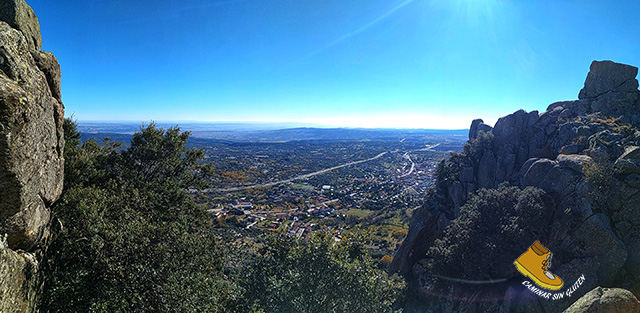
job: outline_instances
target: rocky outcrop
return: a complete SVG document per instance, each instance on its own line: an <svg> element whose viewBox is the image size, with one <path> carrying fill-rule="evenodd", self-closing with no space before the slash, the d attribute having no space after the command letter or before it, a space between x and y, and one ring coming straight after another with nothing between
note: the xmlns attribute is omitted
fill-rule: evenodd
<svg viewBox="0 0 640 313"><path fill-rule="evenodd" d="M586 294L572 305L564 312L569 313L577 312L596 313L618 313L622 312L633 313L640 313L640 301L628 290L617 288L607 288L597 287Z"/></svg>
<svg viewBox="0 0 640 313"><path fill-rule="evenodd" d="M0 0L0 290L0 312L34 312L37 291L39 263L49 235L50 209L62 192L64 139L62 126L64 115L60 89L60 67L55 57L49 52L39 51L42 44L38 20L30 7L22 0Z"/></svg>
<svg viewBox="0 0 640 313"><path fill-rule="evenodd" d="M13 28L20 31L22 33L27 44L27 48L31 51L40 51L42 45L42 41L39 22L32 8L23 0L4 0L0 2L0 21L3 21L7 23Z"/></svg>
<svg viewBox="0 0 640 313"><path fill-rule="evenodd" d="M524 278L516 271L508 277L500 277L505 283L491 286L491 293L503 293L501 300L479 305L477 311L515 312L542 309L550 313L564 310L587 291L599 285L626 288L639 295L640 291L640 147L640 101L636 67L607 61L594 61L577 100L552 103L543 113L520 110L499 119L492 128L479 119L472 122L469 133L469 141L462 153L455 155L441 165L435 186L421 207L414 214L407 237L398 251L391 266L391 271L405 275L414 294L429 303L438 302L437 307L464 307L464 302L434 298L425 294L434 294L428 278L439 273L430 273L427 253L436 239L444 237L446 227L460 215L460 210L471 197L482 188L492 189L504 184L525 188L531 186L539 188L552 197L555 205L550 233L539 239L554 253L554 272L571 284L583 274L586 278L584 284L571 297L553 301L531 297L531 293L520 285ZM470 292L476 296L486 291L484 287L465 287L460 289L452 284L446 292ZM452 281L464 281L465 277L454 277ZM466 298L458 293L448 298Z"/></svg>
<svg viewBox="0 0 640 313"><path fill-rule="evenodd" d="M8 248L6 243L5 238L0 238L0 279L0 312L32 312L36 303L37 281L34 277L38 268L38 264L33 254L21 251L16 252Z"/></svg>
<svg viewBox="0 0 640 313"><path fill-rule="evenodd" d="M45 75L38 67L27 47L23 35L5 23L0 23L0 56L3 61L0 65L0 100L3 104L0 108L0 122L2 126L0 141L0 175L2 179L0 210L0 232L8 234L8 243L11 248L28 250L34 246L46 232L44 228L49 218L48 208L59 196L62 189L63 161L62 157L63 137L62 123L63 113L62 104L53 96Z"/></svg>
<svg viewBox="0 0 640 313"><path fill-rule="evenodd" d="M469 137L470 139L474 139L476 138L479 131L488 132L492 130L492 127L486 124L483 123L485 122L481 119L477 119L472 121L469 132Z"/></svg>

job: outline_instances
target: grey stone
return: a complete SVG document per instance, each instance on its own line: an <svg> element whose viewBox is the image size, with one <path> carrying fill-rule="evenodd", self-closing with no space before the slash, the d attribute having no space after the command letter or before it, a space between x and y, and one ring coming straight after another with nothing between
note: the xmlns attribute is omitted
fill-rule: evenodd
<svg viewBox="0 0 640 313"><path fill-rule="evenodd" d="M482 123L479 125L478 126L478 132L482 131L486 133L492 131L493 128L489 125Z"/></svg>
<svg viewBox="0 0 640 313"><path fill-rule="evenodd" d="M538 121L540 117L540 113L536 110L529 112L529 117L527 122L527 126L529 127L533 125Z"/></svg>
<svg viewBox="0 0 640 313"><path fill-rule="evenodd" d="M603 288L598 286L583 296L563 312L568 313L578 312L595 313L616 313L620 312L629 313L636 313L640 312L640 303L633 293L627 290L619 288Z"/></svg>
<svg viewBox="0 0 640 313"><path fill-rule="evenodd" d="M599 96L591 101L591 110L594 112L599 112L605 116L621 117L624 122L629 122L629 119L624 117L633 113L638 108L635 104L639 97L637 92L630 93L628 92L612 91Z"/></svg>
<svg viewBox="0 0 640 313"><path fill-rule="evenodd" d="M488 132L492 131L492 127L484 123L482 119L476 119L472 121L469 132L469 139L475 139L477 136L478 132L482 131L484 132Z"/></svg>
<svg viewBox="0 0 640 313"><path fill-rule="evenodd" d="M466 199L466 193L461 182L457 181L453 183L452 184L448 190L449 190L449 196L453 202L454 204L454 217L457 217L459 212L459 208L465 203Z"/></svg>
<svg viewBox="0 0 640 313"><path fill-rule="evenodd" d="M630 273L636 277L640 277L640 225L637 224L626 230L626 234L621 238L627 247L628 253L627 261L625 265L625 269Z"/></svg>
<svg viewBox="0 0 640 313"><path fill-rule="evenodd" d="M424 256L434 240L447 225L445 217L441 213L437 212L437 205L433 199L427 199L423 205L414 211L414 215L411 220L409 230L400 247L396 253L392 262L389 267L389 273L399 273L406 276L412 271L417 262Z"/></svg>
<svg viewBox="0 0 640 313"><path fill-rule="evenodd" d="M4 22L0 22L0 104L0 186L0 233L7 233L9 248L28 250L48 234L46 226L49 220L49 207L59 196L62 190L63 172L63 155L64 139L62 130L63 112L62 104L53 96L45 74L39 69L30 52L23 35Z"/></svg>
<svg viewBox="0 0 640 313"><path fill-rule="evenodd" d="M0 0L0 312L37 312L39 284L39 267L44 253L40 246L46 246L49 230L50 209L53 202L57 200L62 190L63 174L63 157L64 139L62 126L64 117L64 108L60 100L60 68L52 53L39 53L42 44L38 20L29 6L22 0Z"/></svg>
<svg viewBox="0 0 640 313"><path fill-rule="evenodd" d="M498 119L493 129L494 141L494 148L498 148L502 149L504 148L508 149L507 153L513 153L513 146L520 141L524 129L526 129L529 119L528 113L523 110L518 110L518 111Z"/></svg>
<svg viewBox="0 0 640 313"><path fill-rule="evenodd" d="M513 153L509 153L505 155L499 155L496 165L495 176L496 184L499 184L500 182L507 181L513 173L515 168L516 162L516 155Z"/></svg>
<svg viewBox="0 0 640 313"><path fill-rule="evenodd" d="M609 159L610 154L609 149L602 140L597 137L597 135L592 135L589 139L590 144L590 148L585 152L595 160L600 160Z"/></svg>
<svg viewBox="0 0 640 313"><path fill-rule="evenodd" d="M42 46L42 41L39 21L31 7L23 0L0 0L0 21L3 21L7 23L12 27L22 32L27 42L29 50L39 51Z"/></svg>
<svg viewBox="0 0 640 313"><path fill-rule="evenodd" d="M616 144L621 142L625 137L625 136L617 132L610 129L606 129L604 130L599 132L595 134L596 137L603 141L608 145Z"/></svg>
<svg viewBox="0 0 640 313"><path fill-rule="evenodd" d="M527 171L528 171L532 164L541 159L542 158L530 158L524 163L520 170L519 174L518 174L521 178L525 176Z"/></svg>
<svg viewBox="0 0 640 313"><path fill-rule="evenodd" d="M609 220L605 214L595 214L582 223L576 230L572 237L574 241L581 249L586 256L596 256L593 261L598 263L597 274L600 282L606 284L610 283L627 260L628 253L623 242L617 238L611 229Z"/></svg>
<svg viewBox="0 0 640 313"><path fill-rule="evenodd" d="M56 57L50 52L39 51L37 52L32 52L32 56L33 56L39 69L44 73L51 91L52 95L59 101L61 101L61 75L60 66L58 61Z"/></svg>
<svg viewBox="0 0 640 313"><path fill-rule="evenodd" d="M556 160L560 166L564 167L569 168L579 173L582 173L584 166L593 163L593 159L586 155L559 155Z"/></svg>
<svg viewBox="0 0 640 313"><path fill-rule="evenodd" d="M28 274L36 274L38 266L33 255L29 253L21 252L16 252L8 248L4 240L4 236L0 236L0 312L27 312L36 307L36 290L35 281Z"/></svg>
<svg viewBox="0 0 640 313"><path fill-rule="evenodd" d="M614 166L620 173L625 174L631 174L633 173L640 174L640 147L636 146L631 146L626 148L625 152L615 161Z"/></svg>
<svg viewBox="0 0 640 313"><path fill-rule="evenodd" d="M545 158L546 159L536 159L528 168L524 170L524 175L521 180L521 187L523 188L527 186L537 186L541 184L545 179L549 172L556 164L556 162Z"/></svg>
<svg viewBox="0 0 640 313"><path fill-rule="evenodd" d="M565 293L565 297L558 300L540 301L544 309L537 312L561 312L586 293L597 286L597 277L595 274L595 269L597 265L594 261L594 258L576 258L567 263L561 264L556 261L560 255L565 253L564 249L557 251L553 251L554 257L552 268L552 272L562 278L564 285L560 292L566 292L582 275L585 279L581 286L569 295Z"/></svg>
<svg viewBox="0 0 640 313"><path fill-rule="evenodd" d="M578 127L577 131L577 135L580 137L584 137L587 138L593 134L593 133L592 129L588 126L584 125L586 126L582 126Z"/></svg>
<svg viewBox="0 0 640 313"><path fill-rule="evenodd" d="M638 159L619 159L615 161L615 166L618 171L623 174L629 174L636 173L636 174L640 173L640 160Z"/></svg>
<svg viewBox="0 0 640 313"><path fill-rule="evenodd" d="M496 167L496 160L492 151L486 151L483 155L478 165L478 172L477 177L479 188L491 188L495 187Z"/></svg>
<svg viewBox="0 0 640 313"><path fill-rule="evenodd" d="M515 112L499 119L492 131L494 138L492 152L496 162L495 169L491 171L495 174L493 186L505 181L513 183L517 183L518 179L517 174L521 167L528 159L532 157L532 152L538 152L544 145L544 133L542 124L549 123L549 118L543 115L539 115L537 111L528 113L523 110L519 110ZM478 171L478 180L481 181L480 173ZM481 188L486 186L480 183Z"/></svg>
<svg viewBox="0 0 640 313"><path fill-rule="evenodd" d="M581 178L581 174L576 172L571 168L570 168L557 165L551 168L551 169L545 178L537 187L538 187L548 192L555 194L562 199L568 196L575 191L576 185Z"/></svg>
<svg viewBox="0 0 640 313"><path fill-rule="evenodd" d="M546 111L552 111L559 107L563 107L562 108L558 110L564 110L563 104L567 102L565 101L560 101L552 103L547 107Z"/></svg>
<svg viewBox="0 0 640 313"><path fill-rule="evenodd" d="M579 99L594 98L611 91L632 92L638 90L638 83L635 78L639 69L633 66L617 63L610 61L593 61L590 67L590 70L585 81L584 87L579 94Z"/></svg>
<svg viewBox="0 0 640 313"><path fill-rule="evenodd" d="M478 125L479 125L483 123L483 120L481 119L477 119L473 120L469 130L469 136L468 134L469 139L474 139L476 138L478 129Z"/></svg>
<svg viewBox="0 0 640 313"><path fill-rule="evenodd" d="M636 146L630 146L625 148L625 152L620 156L620 159L640 159L640 147Z"/></svg>
<svg viewBox="0 0 640 313"><path fill-rule="evenodd" d="M572 144L564 146L563 146L560 151L561 154L576 154L580 152L580 145L576 144Z"/></svg>
<svg viewBox="0 0 640 313"><path fill-rule="evenodd" d="M626 176L624 181L631 187L636 188L640 188L640 174L636 173L633 173Z"/></svg>
<svg viewBox="0 0 640 313"><path fill-rule="evenodd" d="M584 115L584 114L588 113L590 107L588 102L583 100L574 100L572 101L565 101L557 102L553 103L548 106L547 111L554 111L558 113L558 117L565 119L569 119Z"/></svg>
<svg viewBox="0 0 640 313"><path fill-rule="evenodd" d="M460 178L459 178L461 182L473 182L474 180L474 168L472 167L463 167L461 170L460 174Z"/></svg>

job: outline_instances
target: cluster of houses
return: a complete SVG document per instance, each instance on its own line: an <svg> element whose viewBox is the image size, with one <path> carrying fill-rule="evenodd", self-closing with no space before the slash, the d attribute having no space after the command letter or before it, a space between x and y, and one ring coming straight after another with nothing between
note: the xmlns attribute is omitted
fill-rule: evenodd
<svg viewBox="0 0 640 313"><path fill-rule="evenodd" d="M394 201L405 195L418 198L425 187L429 186L435 169L435 165L415 171L410 175L388 175L388 173L372 173L363 178L343 177L331 185L325 184L315 188L307 184L286 184L275 186L264 191L263 200L257 204L251 203L252 197L240 198L233 202L224 205L220 204L209 211L218 221L225 221L229 219L236 225L249 229L253 228L257 229L285 231L291 235L300 238L305 238L313 231L315 226L309 221L331 217L345 217L339 211L352 208L361 208L366 201L377 201L381 200Z"/></svg>

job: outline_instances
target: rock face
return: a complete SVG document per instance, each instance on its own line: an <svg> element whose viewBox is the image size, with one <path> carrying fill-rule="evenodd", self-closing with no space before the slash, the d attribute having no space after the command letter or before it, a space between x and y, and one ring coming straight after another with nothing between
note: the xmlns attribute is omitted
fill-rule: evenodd
<svg viewBox="0 0 640 313"><path fill-rule="evenodd" d="M0 2L0 20L8 23L11 27L20 31L23 35L27 43L27 46L30 51L40 51L42 45L42 41L39 21L31 7L23 0L4 0Z"/></svg>
<svg viewBox="0 0 640 313"><path fill-rule="evenodd" d="M640 313L640 301L628 290L617 288L607 288L597 287L589 292L568 308L565 312L568 313L576 312L597 313L614 313L619 312Z"/></svg>
<svg viewBox="0 0 640 313"><path fill-rule="evenodd" d="M584 274L586 281L570 297L555 301L538 298L520 284L525 278L516 271L509 277L492 278L507 281L490 287L490 294L502 294L499 299L476 305L476 311L499 312L537 311L558 312L565 309L588 291L596 286L621 287L630 290L638 296L640 292L640 147L640 92L638 86L636 67L607 61L593 61L578 100L552 103L543 113L520 110L499 119L493 128L485 124L479 119L473 121L470 128L468 145L463 152L446 161L431 193L427 195L424 205L414 213L407 237L398 251L390 268L390 272L399 272L407 278L411 291L427 305L422 309L466 307L468 302L451 300L468 297L459 293L461 289L477 298L487 291L487 287L466 286L459 288L453 284L443 293L455 293L440 297L427 296L436 293L429 282L431 277L439 273L430 273L428 251L452 221L460 216L460 210L469 199L482 188L493 189L504 183L524 189L529 186L540 188L553 198L555 208L550 232L540 239L554 254L552 271L564 279L567 287ZM466 277L453 277L459 281Z"/></svg>
<svg viewBox="0 0 640 313"><path fill-rule="evenodd" d="M38 268L38 264L33 254L22 252L15 252L7 247L4 238L0 238L0 279L0 312L32 312L36 301L37 287L37 281L32 275L36 273Z"/></svg>
<svg viewBox="0 0 640 313"><path fill-rule="evenodd" d="M60 67L55 57L49 52L39 51L42 44L38 20L30 7L22 0L0 0L0 312L34 312L36 295L38 264L45 248L49 232L50 208L62 193L63 173L63 155L64 139L62 126L64 117L64 108L61 101L60 82Z"/></svg>
<svg viewBox="0 0 640 313"><path fill-rule="evenodd" d="M633 66L606 61L600 62L596 61L591 64L590 71L586 79L584 88L579 92L579 99L592 98L596 98L607 93L614 92L634 93L638 88L638 82L635 78L639 69Z"/></svg>

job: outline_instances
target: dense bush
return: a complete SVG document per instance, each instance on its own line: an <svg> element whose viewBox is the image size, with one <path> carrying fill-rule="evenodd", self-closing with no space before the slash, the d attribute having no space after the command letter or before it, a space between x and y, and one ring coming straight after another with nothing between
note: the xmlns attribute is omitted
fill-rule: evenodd
<svg viewBox="0 0 640 313"><path fill-rule="evenodd" d="M305 312L309 313L342 312L391 312L392 305L401 292L404 284L397 276L388 277L385 271L377 268L377 264L367 255L366 250L359 240L345 240L337 244L331 235L325 232L315 232L307 243L297 240L285 235L274 235L269 237L265 246L259 253L258 259L247 271L243 282L247 295L248 308L258 308L267 312Z"/></svg>
<svg viewBox="0 0 640 313"><path fill-rule="evenodd" d="M234 287L223 274L224 260L221 249L210 231L208 215L187 196L184 189L205 184L206 169L195 162L203 155L201 150L187 150L184 146L189 134L180 132L179 128L160 129L151 124L134 135L130 147L122 152L117 151L118 145L109 141L101 144L89 140L80 146L79 137L74 123L67 119L64 126L67 143L65 151L65 190L54 208L59 227L57 237L50 246L45 274L45 292L43 310L53 312L215 312L222 310L235 293Z"/></svg>
<svg viewBox="0 0 640 313"><path fill-rule="evenodd" d="M509 187L502 185L496 189L480 189L461 209L461 215L452 221L445 231L442 239L437 239L426 255L431 259L430 268L432 274L449 278L475 280L487 280L503 278L514 271L513 261L537 239L544 243L551 225L553 206L553 201L542 189L531 187L521 190L517 187Z"/></svg>

